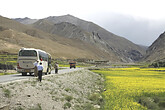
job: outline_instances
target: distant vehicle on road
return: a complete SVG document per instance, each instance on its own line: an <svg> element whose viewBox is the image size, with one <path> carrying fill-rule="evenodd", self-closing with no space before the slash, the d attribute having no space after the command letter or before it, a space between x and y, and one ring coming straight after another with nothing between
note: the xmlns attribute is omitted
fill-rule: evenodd
<svg viewBox="0 0 165 110"><path fill-rule="evenodd" d="M71 69L72 68L76 68L76 61L71 61L69 62L70 68Z"/></svg>
<svg viewBox="0 0 165 110"><path fill-rule="evenodd" d="M34 72L34 67L35 69L34 63L38 61L38 65L41 61L42 63L43 69L43 73L45 73L46 74L51 72L51 55L48 53L44 51L39 49L29 48L23 48L19 50L17 62L17 71L18 73L22 73L23 76L27 75L28 72L31 76Z"/></svg>

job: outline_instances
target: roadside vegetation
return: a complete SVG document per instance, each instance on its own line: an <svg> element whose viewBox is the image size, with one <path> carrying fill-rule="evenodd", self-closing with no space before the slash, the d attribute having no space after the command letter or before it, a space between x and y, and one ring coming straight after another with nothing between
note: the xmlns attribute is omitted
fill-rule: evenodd
<svg viewBox="0 0 165 110"><path fill-rule="evenodd" d="M4 69L9 69L7 67L9 67L9 65L12 65L13 67L16 66L16 63L17 63L17 55L14 54L0 54L0 64L3 64L6 65L6 67L3 67L3 68L2 67L0 69L3 69L4 68ZM8 65L8 66L7 66Z"/></svg>
<svg viewBox="0 0 165 110"><path fill-rule="evenodd" d="M0 85L0 109L19 110L101 110L104 102L103 99L102 94L104 87L104 79L99 75L87 70L83 69L81 69L81 70L64 74L57 74L59 75L54 74L43 76L43 78L42 82L38 82L37 78L32 78L24 80L17 81L1 84Z"/></svg>
<svg viewBox="0 0 165 110"><path fill-rule="evenodd" d="M158 62L154 62L149 66L157 68L158 67L165 67L165 61L156 61Z"/></svg>
<svg viewBox="0 0 165 110"><path fill-rule="evenodd" d="M17 62L17 55L13 54L0 54L0 75L7 75L14 74L17 72L14 71L10 71L12 70L15 70ZM7 70L11 70L9 71Z"/></svg>
<svg viewBox="0 0 165 110"><path fill-rule="evenodd" d="M164 110L165 108L165 68L141 68L135 67L133 68L112 68L96 70L92 70L92 71L102 75L105 77L105 90L103 93L104 99L105 101L104 110L148 110L146 109L155 110Z"/></svg>
<svg viewBox="0 0 165 110"><path fill-rule="evenodd" d="M2 72L4 73L0 73L0 77L2 75L8 75L15 74L17 73L12 73Z"/></svg>

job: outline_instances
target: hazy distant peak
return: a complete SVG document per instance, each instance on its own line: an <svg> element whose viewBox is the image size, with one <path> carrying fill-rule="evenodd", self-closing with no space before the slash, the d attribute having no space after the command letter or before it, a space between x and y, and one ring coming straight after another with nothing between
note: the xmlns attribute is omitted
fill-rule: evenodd
<svg viewBox="0 0 165 110"><path fill-rule="evenodd" d="M67 22L71 23L76 25L86 23L84 24L88 23L92 23L81 19L69 14L66 15L58 16L51 16L44 19L48 19L46 20L53 22L56 24L56 23Z"/></svg>
<svg viewBox="0 0 165 110"><path fill-rule="evenodd" d="M52 18L63 17L67 17L78 18L72 15L68 14L67 15L55 16L50 16L46 18Z"/></svg>
<svg viewBox="0 0 165 110"><path fill-rule="evenodd" d="M37 19L33 19L26 17L24 18L17 18L13 19L23 24L32 24L36 22L37 21L39 20Z"/></svg>
<svg viewBox="0 0 165 110"><path fill-rule="evenodd" d="M25 17L23 18L13 18L16 20L26 20L31 18Z"/></svg>
<svg viewBox="0 0 165 110"><path fill-rule="evenodd" d="M52 16L45 18L48 19L50 21L51 20L55 21L54 22L58 20L59 23L61 19L61 23L62 21L71 20L77 20L78 18L71 15L64 15L62 16ZM59 20L59 18L60 18L60 19Z"/></svg>

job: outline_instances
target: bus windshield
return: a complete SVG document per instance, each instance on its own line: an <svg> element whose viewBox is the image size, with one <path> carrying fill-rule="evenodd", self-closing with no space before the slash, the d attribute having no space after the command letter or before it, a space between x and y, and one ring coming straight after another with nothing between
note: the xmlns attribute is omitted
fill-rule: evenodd
<svg viewBox="0 0 165 110"><path fill-rule="evenodd" d="M34 50L22 50L19 52L19 56L37 56L37 52Z"/></svg>

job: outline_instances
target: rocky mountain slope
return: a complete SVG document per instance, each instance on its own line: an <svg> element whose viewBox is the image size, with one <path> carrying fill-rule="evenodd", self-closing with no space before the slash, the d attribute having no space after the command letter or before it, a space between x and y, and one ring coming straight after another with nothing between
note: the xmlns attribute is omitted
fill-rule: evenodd
<svg viewBox="0 0 165 110"><path fill-rule="evenodd" d="M117 56L120 61L128 62L133 61L138 61L145 53L145 52L144 48L141 47L122 37L120 37L114 34L109 32L101 27L91 22L85 21L70 15L64 15L66 16L50 17L39 20L33 24L32 25L33 27L41 30L48 33L66 37L72 39L78 39L84 42L91 44L95 46L101 50L111 55L113 55Z"/></svg>
<svg viewBox="0 0 165 110"><path fill-rule="evenodd" d="M70 15L64 15L66 16L50 17L34 21L33 19L27 18L22 19L20 18L15 21L4 17L0 17L1 22L0 23L1 30L0 31L0 39L4 48L1 48L1 51L18 52L19 47L30 47L42 49L48 52L54 56L52 57L61 58L66 58L64 59L73 58L83 58L90 59L105 60L109 60L113 62L130 62L137 61L145 54L145 49L141 47L122 37L120 37L114 34L109 32L101 27L91 22L85 21ZM15 46L15 48L11 48ZM7 47L10 46L10 48Z"/></svg>
<svg viewBox="0 0 165 110"><path fill-rule="evenodd" d="M147 49L147 55L146 53L145 59L146 61L151 62L161 60L165 60L165 32L161 34L157 39L158 40L155 40L151 46Z"/></svg>
<svg viewBox="0 0 165 110"><path fill-rule="evenodd" d="M107 53L103 51L88 43L82 42L81 40L75 39L71 39L60 36L53 34L46 33L42 31L20 23L16 21L0 16L0 47L1 45L0 52L2 52L17 53L21 47L38 48L44 50L48 52L52 55L53 59L54 58L75 59L80 58L94 59L98 59L105 58L115 62L118 61L119 61L114 54L110 55Z"/></svg>

